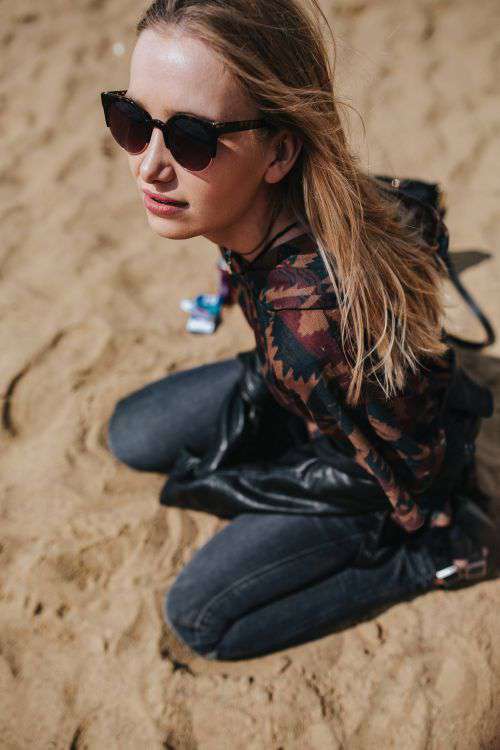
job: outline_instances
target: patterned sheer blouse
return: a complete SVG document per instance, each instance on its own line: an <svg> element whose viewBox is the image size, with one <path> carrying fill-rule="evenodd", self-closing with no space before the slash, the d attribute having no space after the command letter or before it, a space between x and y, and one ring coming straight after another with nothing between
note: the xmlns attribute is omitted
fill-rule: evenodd
<svg viewBox="0 0 500 750"><path fill-rule="evenodd" d="M404 390L388 401L374 384L365 385L361 402L355 407L347 405L345 398L350 381L349 367L342 349L339 324L340 315L336 294L314 238L308 233L266 250L251 262L221 246L219 249L229 268L233 300L238 302L248 323L254 331L259 365L269 391L281 405L305 419L311 436L327 435L335 447L352 456L357 463L377 479L393 507L392 519L410 533L424 525L427 511L419 505L418 496L432 484L442 465L446 446L446 435L440 418L441 406L452 374L450 350L442 357L425 361L418 373L410 376ZM449 525L451 518L451 508L448 498L442 498L430 511L430 525ZM447 232L441 221L437 229Z"/></svg>

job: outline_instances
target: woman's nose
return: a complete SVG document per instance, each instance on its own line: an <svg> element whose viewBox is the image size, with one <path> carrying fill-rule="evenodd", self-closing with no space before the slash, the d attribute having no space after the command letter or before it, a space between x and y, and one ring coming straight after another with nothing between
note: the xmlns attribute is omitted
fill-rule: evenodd
<svg viewBox="0 0 500 750"><path fill-rule="evenodd" d="M170 151L165 144L162 131L159 128L155 127L152 132L150 141L146 149L143 154L140 166L140 171L142 179L146 182L151 182L151 178L154 176L158 178L159 174L163 177L163 173L173 168L173 159Z"/></svg>

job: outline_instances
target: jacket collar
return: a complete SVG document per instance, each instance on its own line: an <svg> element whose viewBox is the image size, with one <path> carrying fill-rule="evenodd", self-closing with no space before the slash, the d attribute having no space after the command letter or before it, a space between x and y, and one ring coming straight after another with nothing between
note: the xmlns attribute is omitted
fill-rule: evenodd
<svg viewBox="0 0 500 750"><path fill-rule="evenodd" d="M289 240L267 249L251 261L247 261L243 256L229 250L223 246L219 246L223 256L232 274L245 274L273 269L287 257L298 253L310 251L317 247L317 243L312 234L306 232Z"/></svg>

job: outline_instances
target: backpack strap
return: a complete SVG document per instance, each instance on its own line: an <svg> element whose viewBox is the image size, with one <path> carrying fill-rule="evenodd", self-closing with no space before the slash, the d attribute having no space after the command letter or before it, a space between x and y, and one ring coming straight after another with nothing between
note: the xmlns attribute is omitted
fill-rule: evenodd
<svg viewBox="0 0 500 750"><path fill-rule="evenodd" d="M480 342L469 341L445 332L445 339L450 343L468 349L479 350L491 345L496 341L496 334L489 320L472 296L462 283L453 264L449 251L449 233L443 220L446 212L445 193L439 184L410 178L402 179L385 175L374 175L375 179L386 183L390 183L392 190L396 190L403 201L407 199L418 203L423 207L433 212L436 222L437 230L435 239L438 244L437 253L444 263L451 281L455 288L482 325L486 335L484 341Z"/></svg>

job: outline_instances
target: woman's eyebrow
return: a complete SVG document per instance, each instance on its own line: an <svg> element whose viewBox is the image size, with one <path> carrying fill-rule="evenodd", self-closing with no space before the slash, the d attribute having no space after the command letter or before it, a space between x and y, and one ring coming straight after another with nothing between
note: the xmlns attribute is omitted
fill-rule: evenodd
<svg viewBox="0 0 500 750"><path fill-rule="evenodd" d="M210 118L206 116L192 110L186 109L172 111L169 116L172 116L177 113L187 114L195 116L199 118L208 122L216 121L216 119ZM133 101L143 109L146 111L148 111L146 106L136 97L130 95L128 90L125 91L125 96Z"/></svg>

